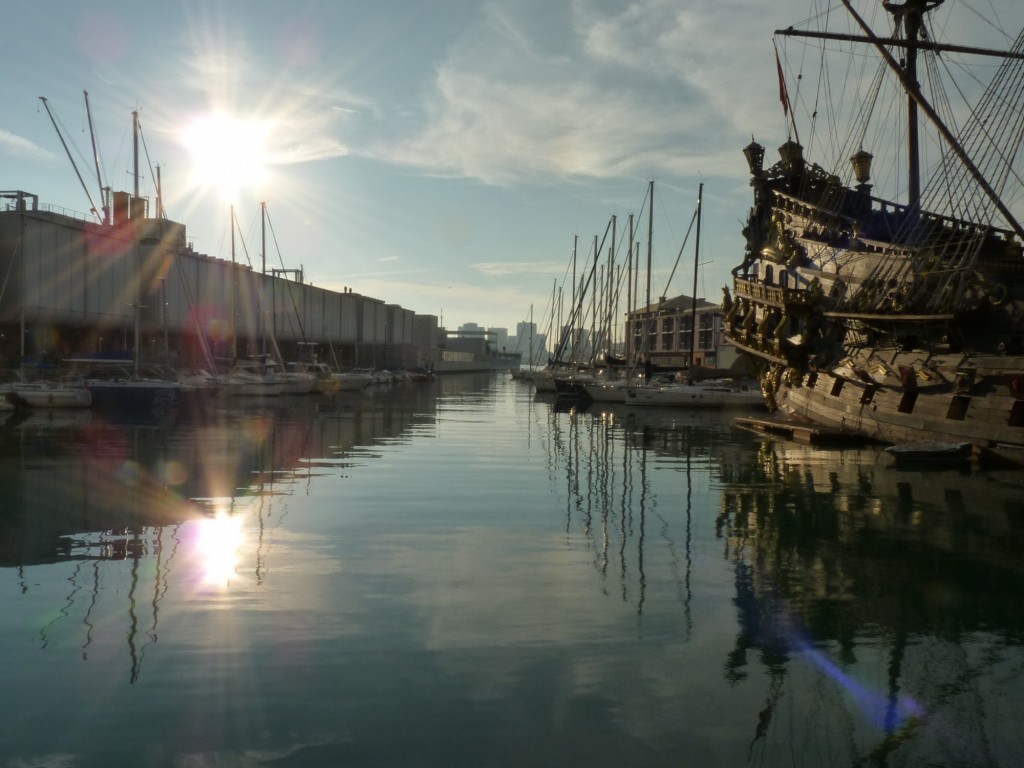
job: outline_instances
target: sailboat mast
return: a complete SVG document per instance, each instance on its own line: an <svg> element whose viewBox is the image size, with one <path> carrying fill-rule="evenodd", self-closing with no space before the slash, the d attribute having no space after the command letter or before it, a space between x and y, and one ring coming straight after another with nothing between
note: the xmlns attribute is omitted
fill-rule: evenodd
<svg viewBox="0 0 1024 768"><path fill-rule="evenodd" d="M646 290L646 304L644 333L640 346L645 349L648 363L652 350L650 340L650 335L653 329L654 318L652 313L651 296L652 243L653 239L653 214L654 192L654 183L653 178L649 183L648 203L649 207L648 228L647 263Z"/></svg>
<svg viewBox="0 0 1024 768"><path fill-rule="evenodd" d="M600 256L598 240L598 236L596 234L593 241L594 259L594 264L592 273L593 277L593 283L591 287L591 311L590 356L590 364L593 365L597 354L596 344L600 326L599 327L597 315L598 309L598 292L599 260Z"/></svg>
<svg viewBox="0 0 1024 768"><path fill-rule="evenodd" d="M158 163L155 168L156 176L156 218L165 219L166 215L163 204L161 173L161 167Z"/></svg>
<svg viewBox="0 0 1024 768"><path fill-rule="evenodd" d="M571 306L575 308L577 299L577 257L578 235L574 235L574 242L572 256L572 302Z"/></svg>
<svg viewBox="0 0 1024 768"><path fill-rule="evenodd" d="M531 302L530 309L530 354L528 367L532 370L533 369L535 356L534 351L534 330L533 309L533 305Z"/></svg>
<svg viewBox="0 0 1024 768"><path fill-rule="evenodd" d="M604 344L610 355L613 347L615 334L615 320L612 315L613 293L615 283L614 279L615 251L615 246L617 234L617 217L612 214L611 225L611 243L608 256L607 283L605 294L605 317L603 321L606 328L606 336Z"/></svg>
<svg viewBox="0 0 1024 768"><path fill-rule="evenodd" d="M627 249L627 300L626 315L627 321L625 325L626 329L626 337L624 341L627 360L633 361L633 338L635 334L633 333L629 319L631 315L633 300L633 255L634 221L633 214L629 213L628 220L629 241Z"/></svg>
<svg viewBox="0 0 1024 768"><path fill-rule="evenodd" d="M648 200L649 210L648 231L647 254L646 302L647 312L650 313L651 305L651 277L652 255L653 225L654 180L649 181L649 191Z"/></svg>
<svg viewBox="0 0 1024 768"><path fill-rule="evenodd" d="M260 305L261 353L263 357L263 364L266 365L266 340L264 296L266 268L266 239L265 210L266 206L265 201L261 201L260 205L261 209L261 259L262 259L260 287Z"/></svg>
<svg viewBox="0 0 1024 768"><path fill-rule="evenodd" d="M551 314L548 326L548 331L549 337L553 338L558 329L561 317L560 308L560 298L558 295L558 282L556 278L553 283L551 302ZM550 362L550 353L554 351L547 348L547 340L545 340L545 356L549 358L547 362Z"/></svg>
<svg viewBox="0 0 1024 768"><path fill-rule="evenodd" d="M132 111L133 125L133 173L134 179L133 196L137 199L140 193L139 184L139 131L138 110Z"/></svg>
<svg viewBox="0 0 1024 768"><path fill-rule="evenodd" d="M232 268L231 303L230 307L231 319L232 346L231 351L233 360L237 358L237 273L235 243L235 217L234 206L230 205L231 248Z"/></svg>
<svg viewBox="0 0 1024 768"><path fill-rule="evenodd" d="M692 315L690 369L690 380L693 381L696 364L697 344L698 339L697 294L698 276L700 252L701 216L703 181L699 185L697 206L696 227L696 238L694 264L694 273L692 303Z"/></svg>

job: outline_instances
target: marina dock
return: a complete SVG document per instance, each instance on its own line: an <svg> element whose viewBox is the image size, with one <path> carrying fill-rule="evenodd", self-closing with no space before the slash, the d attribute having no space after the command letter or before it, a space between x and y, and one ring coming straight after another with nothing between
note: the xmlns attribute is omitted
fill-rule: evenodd
<svg viewBox="0 0 1024 768"><path fill-rule="evenodd" d="M788 419L745 417L737 417L734 422L739 427L764 434L780 435L798 442L815 445L857 445L875 442L874 440L860 433L842 429L829 427Z"/></svg>

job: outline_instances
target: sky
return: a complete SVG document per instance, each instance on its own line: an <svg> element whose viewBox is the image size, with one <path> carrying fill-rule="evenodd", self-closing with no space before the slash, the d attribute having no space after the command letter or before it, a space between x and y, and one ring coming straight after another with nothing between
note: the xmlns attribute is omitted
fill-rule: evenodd
<svg viewBox="0 0 1024 768"><path fill-rule="evenodd" d="M822 15L839 0L720 0L708 4L679 0L437 0L335 0L63 1L45 13L37 1L4 0L0 93L0 189L37 193L41 203L87 215L100 187L91 144L95 136L103 185L133 190L132 111L137 110L141 129L139 188L155 212L157 168L168 218L186 224L189 240L199 253L231 259L230 206L238 219L235 258L261 269L260 202L266 202L267 269L302 269L304 281L337 291L344 288L438 318L451 330L467 322L510 329L531 317L544 331L556 286L570 295L574 242L581 275L614 214L621 254L629 213L635 215L643 260L647 253L647 185L653 180L652 296L691 294L696 271L699 296L717 302L743 252L742 224L752 201L742 149L753 137L766 147L769 164L789 131L780 100L772 32ZM1020 30L1024 16L1019 0L949 0L940 21L973 44L1005 48L1005 29ZM814 106L802 89L809 45L790 42L779 48L798 128L806 145ZM695 238L685 239L703 183L699 268L694 270ZM854 0L868 17L878 16L880 2Z"/></svg>

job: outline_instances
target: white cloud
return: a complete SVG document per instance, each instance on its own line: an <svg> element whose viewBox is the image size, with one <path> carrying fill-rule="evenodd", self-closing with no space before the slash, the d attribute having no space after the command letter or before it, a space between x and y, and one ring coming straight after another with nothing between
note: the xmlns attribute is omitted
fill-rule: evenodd
<svg viewBox="0 0 1024 768"><path fill-rule="evenodd" d="M564 265L549 262L517 262L504 261L500 262L483 262L470 265L473 269L488 277L539 275L544 275L560 277L564 270Z"/></svg>
<svg viewBox="0 0 1024 768"><path fill-rule="evenodd" d="M748 102L771 104L770 95L758 100L740 93L750 80L751 60L759 52L744 42L722 46L722 39L736 41L735 12L754 7L750 0L688 10L663 0L636 2L614 16L591 2L576 2L558 30L532 28L528 4L488 6L476 27L470 28L437 67L432 91L425 97L425 126L411 138L371 150L385 159L436 172L470 177L494 184L644 176L667 173L685 174L737 164L719 148L722 137L734 132L737 145L750 126ZM760 58L770 63L768 36L765 32Z"/></svg>
<svg viewBox="0 0 1024 768"><path fill-rule="evenodd" d="M22 137L4 130L0 130L0 152L14 156L42 162L48 165L56 164L59 160L52 152Z"/></svg>

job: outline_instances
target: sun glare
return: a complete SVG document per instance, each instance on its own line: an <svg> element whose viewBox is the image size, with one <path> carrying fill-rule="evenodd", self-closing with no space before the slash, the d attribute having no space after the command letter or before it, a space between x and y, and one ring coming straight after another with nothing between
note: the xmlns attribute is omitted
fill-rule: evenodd
<svg viewBox="0 0 1024 768"><path fill-rule="evenodd" d="M206 584L226 586L236 577L236 568L238 561L238 555L243 539L241 516L233 516L219 510L213 517L200 520L199 550L204 564Z"/></svg>
<svg viewBox="0 0 1024 768"><path fill-rule="evenodd" d="M198 187L213 189L226 201L235 202L243 189L258 190L267 180L269 159L267 143L270 129L267 122L237 118L225 115L212 115L192 120L183 130L182 141L192 158L192 170L193 184Z"/></svg>

